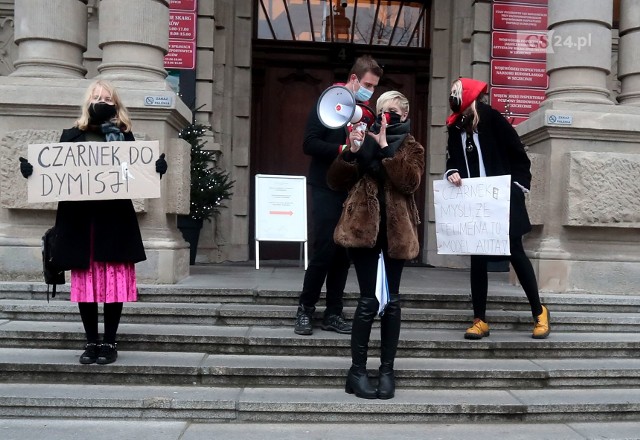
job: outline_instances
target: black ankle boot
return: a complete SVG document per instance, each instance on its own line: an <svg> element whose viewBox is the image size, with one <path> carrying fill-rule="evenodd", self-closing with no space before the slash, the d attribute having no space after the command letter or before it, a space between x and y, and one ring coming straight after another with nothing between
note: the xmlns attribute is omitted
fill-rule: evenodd
<svg viewBox="0 0 640 440"><path fill-rule="evenodd" d="M345 392L349 394L353 394L357 397L368 399L377 399L377 390L371 385L366 368L361 368L352 366L349 371L345 388Z"/></svg>
<svg viewBox="0 0 640 440"><path fill-rule="evenodd" d="M100 347L98 343L86 343L85 350L79 358L79 362L82 364L94 364L97 360Z"/></svg>
<svg viewBox="0 0 640 440"><path fill-rule="evenodd" d="M394 397L395 393L395 378L393 368L384 365L380 367L379 372L378 395L376 396L380 399L390 399Z"/></svg>
<svg viewBox="0 0 640 440"><path fill-rule="evenodd" d="M104 365L112 363L116 361L118 356L116 343L111 344L107 343L103 343L100 348L96 362L97 364Z"/></svg>

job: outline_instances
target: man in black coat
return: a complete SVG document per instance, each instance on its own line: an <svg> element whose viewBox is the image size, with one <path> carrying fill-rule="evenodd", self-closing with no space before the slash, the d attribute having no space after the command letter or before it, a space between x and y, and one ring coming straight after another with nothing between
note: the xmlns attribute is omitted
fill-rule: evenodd
<svg viewBox="0 0 640 440"><path fill-rule="evenodd" d="M333 191L327 186L326 177L329 166L345 147L349 131L345 128L331 129L326 127L320 122L315 105L309 115L305 133L303 148L305 154L311 156L308 180L311 189L313 226L314 230L313 254L305 275L294 328L295 334L306 335L312 334L312 317L321 292L322 287L326 279L326 308L321 328L345 334L351 333L351 326L343 317L343 297L349 266L349 260L345 249L334 243L333 234L341 213L346 193ZM344 86L353 92L358 101L365 102L369 100L383 73L376 61L366 55L358 58L350 71L348 81Z"/></svg>

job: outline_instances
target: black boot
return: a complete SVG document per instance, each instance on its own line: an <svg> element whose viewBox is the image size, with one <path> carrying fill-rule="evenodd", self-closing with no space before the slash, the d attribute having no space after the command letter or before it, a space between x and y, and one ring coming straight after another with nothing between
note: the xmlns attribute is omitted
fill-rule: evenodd
<svg viewBox="0 0 640 440"><path fill-rule="evenodd" d="M395 393L395 378L393 369L399 338L401 322L401 309L398 295L392 295L381 319L381 365L379 371L378 399L390 399L394 397Z"/></svg>
<svg viewBox="0 0 640 440"><path fill-rule="evenodd" d="M358 397L362 398L373 399L377 398L377 390L371 385L366 369L368 345L373 322L378 309L378 301L374 298L360 298L355 312L352 324L351 344L352 364L346 382L345 391L350 394L354 394Z"/></svg>

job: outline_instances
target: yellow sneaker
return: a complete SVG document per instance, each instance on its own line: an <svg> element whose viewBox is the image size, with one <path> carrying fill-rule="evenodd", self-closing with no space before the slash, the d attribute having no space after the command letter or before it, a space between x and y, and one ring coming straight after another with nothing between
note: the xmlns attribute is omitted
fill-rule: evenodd
<svg viewBox="0 0 640 440"><path fill-rule="evenodd" d="M466 339L470 339L477 340L490 335L490 330L488 324L482 320L478 318L473 320L473 325L466 330L464 337Z"/></svg>
<svg viewBox="0 0 640 440"><path fill-rule="evenodd" d="M550 314L548 310L545 306L542 306L542 313L535 318L535 323L533 331L532 338L537 339L544 339L549 335L550 331Z"/></svg>

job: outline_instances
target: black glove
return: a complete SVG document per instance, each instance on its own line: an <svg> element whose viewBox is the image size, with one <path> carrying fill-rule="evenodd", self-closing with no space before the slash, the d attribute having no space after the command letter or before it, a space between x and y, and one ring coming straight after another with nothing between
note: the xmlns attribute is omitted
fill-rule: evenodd
<svg viewBox="0 0 640 440"><path fill-rule="evenodd" d="M28 161L28 160L22 157L19 157L20 165L20 171L24 178L27 178L32 175L33 171L33 167Z"/></svg>
<svg viewBox="0 0 640 440"><path fill-rule="evenodd" d="M165 155L163 152L155 163L156 168L156 172L160 174L160 178L162 178L162 175L165 174L168 168L168 165L165 159Z"/></svg>

